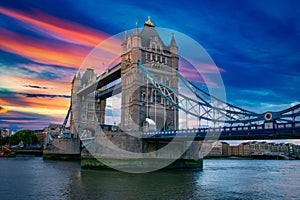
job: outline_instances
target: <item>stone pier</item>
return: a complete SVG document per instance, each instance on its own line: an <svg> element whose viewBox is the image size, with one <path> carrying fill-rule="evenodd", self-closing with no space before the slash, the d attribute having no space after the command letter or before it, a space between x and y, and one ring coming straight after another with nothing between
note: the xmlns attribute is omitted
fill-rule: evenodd
<svg viewBox="0 0 300 200"><path fill-rule="evenodd" d="M172 151L167 151L160 154L156 151L170 144L166 141L149 141L134 137L122 132L107 132L102 136L97 135L95 142L88 145L81 151L81 164L82 168L102 169L107 168L123 169L127 170L142 169L154 169L163 163L170 163L164 168L171 169L189 168L198 169L202 169L203 165L203 160L199 156L199 149L198 142L180 141L172 142L171 147ZM134 154L124 154L120 151L110 148L103 143L107 138L116 147L133 153ZM190 146L186 150L178 159L176 159L180 153L181 150L185 148L186 144ZM135 156L134 153L137 153Z"/></svg>
<svg viewBox="0 0 300 200"><path fill-rule="evenodd" d="M43 158L45 159L64 160L79 160L80 158L80 140L77 138L68 139L62 138L54 138L51 144L46 145L43 151Z"/></svg>

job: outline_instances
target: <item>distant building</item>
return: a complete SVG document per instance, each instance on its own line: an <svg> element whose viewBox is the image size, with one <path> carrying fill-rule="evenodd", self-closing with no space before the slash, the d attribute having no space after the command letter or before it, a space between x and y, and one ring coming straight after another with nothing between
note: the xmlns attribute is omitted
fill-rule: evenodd
<svg viewBox="0 0 300 200"><path fill-rule="evenodd" d="M250 143L248 142L244 142L240 144L239 144L237 148L238 148L238 151L237 156L243 157L247 157L251 156L251 150Z"/></svg>
<svg viewBox="0 0 300 200"><path fill-rule="evenodd" d="M45 134L44 129L42 130L35 130L34 133L37 137L38 139L38 143L41 145L45 144L44 143Z"/></svg>
<svg viewBox="0 0 300 200"><path fill-rule="evenodd" d="M229 144L225 142L221 142L222 144L222 156L226 157L231 155L231 151L230 146Z"/></svg>
<svg viewBox="0 0 300 200"><path fill-rule="evenodd" d="M205 141L207 142L199 142L199 145L201 153L202 154L207 157L215 157L228 156L228 150L229 144L224 142L214 141L216 142L211 142Z"/></svg>
<svg viewBox="0 0 300 200"><path fill-rule="evenodd" d="M244 142L236 146L231 146L225 142L214 141L216 142L199 142L199 147L201 151L201 154L207 157L227 157L231 156L244 157L252 157L252 155L283 155L296 158L300 158L300 146L295 144L290 143L284 144L286 143L272 143L252 141L250 142Z"/></svg>
<svg viewBox="0 0 300 200"><path fill-rule="evenodd" d="M10 128L3 128L1 129L0 130L0 137L4 137L13 135L14 133L14 131L9 129Z"/></svg>
<svg viewBox="0 0 300 200"><path fill-rule="evenodd" d="M229 156L239 156L239 146L230 146L231 150L231 155Z"/></svg>
<svg viewBox="0 0 300 200"><path fill-rule="evenodd" d="M286 145L288 152L289 156L297 158L300 158L299 152L300 153L299 145L294 144L290 143L289 143L287 144Z"/></svg>

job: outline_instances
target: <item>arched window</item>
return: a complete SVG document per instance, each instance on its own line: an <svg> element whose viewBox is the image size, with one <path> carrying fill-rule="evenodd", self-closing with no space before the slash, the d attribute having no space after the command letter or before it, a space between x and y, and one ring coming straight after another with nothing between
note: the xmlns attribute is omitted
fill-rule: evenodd
<svg viewBox="0 0 300 200"><path fill-rule="evenodd" d="M155 103L155 102L156 96L155 98L156 93L155 90L152 90L152 102Z"/></svg>
<svg viewBox="0 0 300 200"><path fill-rule="evenodd" d="M156 103L160 104L161 102L161 97L162 96L158 95L156 97Z"/></svg>
<svg viewBox="0 0 300 200"><path fill-rule="evenodd" d="M169 86L171 86L169 84L169 80L166 80L166 85Z"/></svg>
<svg viewBox="0 0 300 200"><path fill-rule="evenodd" d="M152 54L152 61L156 61L156 55Z"/></svg>
<svg viewBox="0 0 300 200"><path fill-rule="evenodd" d="M142 101L146 102L146 93L144 92L142 92Z"/></svg>
<svg viewBox="0 0 300 200"><path fill-rule="evenodd" d="M157 51L161 52L162 49L160 44L159 46L158 44L157 49Z"/></svg>
<svg viewBox="0 0 300 200"><path fill-rule="evenodd" d="M152 43L151 47L152 51L155 51L156 50L156 46L155 43Z"/></svg>

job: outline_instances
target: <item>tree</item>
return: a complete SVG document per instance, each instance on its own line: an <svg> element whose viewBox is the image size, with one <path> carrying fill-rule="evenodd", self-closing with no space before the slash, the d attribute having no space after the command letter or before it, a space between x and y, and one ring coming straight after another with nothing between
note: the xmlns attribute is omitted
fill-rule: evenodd
<svg viewBox="0 0 300 200"><path fill-rule="evenodd" d="M0 145L10 144L9 143L10 137L8 136L4 137L1 137L0 140Z"/></svg>
<svg viewBox="0 0 300 200"><path fill-rule="evenodd" d="M15 133L15 134L11 136L11 145L16 145L20 143L22 140L25 145L28 144L36 144L38 143L38 139L37 137L32 130L21 130Z"/></svg>

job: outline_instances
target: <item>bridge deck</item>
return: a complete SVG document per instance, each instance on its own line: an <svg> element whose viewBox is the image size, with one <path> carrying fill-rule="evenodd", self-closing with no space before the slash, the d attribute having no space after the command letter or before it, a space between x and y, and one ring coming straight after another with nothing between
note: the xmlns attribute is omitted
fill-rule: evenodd
<svg viewBox="0 0 300 200"><path fill-rule="evenodd" d="M264 125L242 126L233 127L213 128L190 129L182 130L159 131L147 132L143 133L143 139L152 140L170 140L174 139L187 140L202 140L212 138L210 139L229 140L251 140L274 139L300 139L300 121L295 123L278 124L273 128L265 128Z"/></svg>

